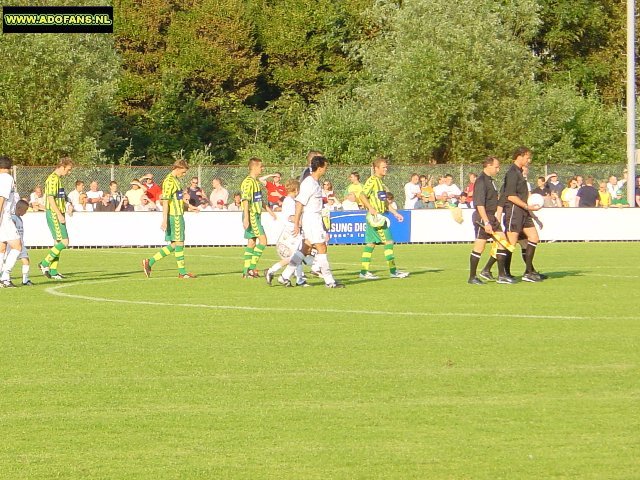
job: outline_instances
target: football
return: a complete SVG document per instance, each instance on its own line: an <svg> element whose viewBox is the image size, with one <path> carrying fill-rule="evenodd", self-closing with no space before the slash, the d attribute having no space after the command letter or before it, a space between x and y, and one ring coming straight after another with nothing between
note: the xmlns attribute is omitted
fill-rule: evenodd
<svg viewBox="0 0 640 480"><path fill-rule="evenodd" d="M544 206L544 197L539 194L535 193L530 195L527 202L529 206L537 206L541 208Z"/></svg>
<svg viewBox="0 0 640 480"><path fill-rule="evenodd" d="M383 227L387 225L388 219L384 216L380 214L372 215L369 212L366 216L366 220L369 225L375 228L379 228Z"/></svg>

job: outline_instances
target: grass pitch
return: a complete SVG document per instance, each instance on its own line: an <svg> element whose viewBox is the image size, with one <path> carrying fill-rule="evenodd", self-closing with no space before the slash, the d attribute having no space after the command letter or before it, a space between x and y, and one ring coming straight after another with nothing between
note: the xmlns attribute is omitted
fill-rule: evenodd
<svg viewBox="0 0 640 480"><path fill-rule="evenodd" d="M329 249L336 276L348 285L345 290L328 290L316 279L314 289L270 287L262 280L241 280L242 250L237 248L186 249L187 268L200 276L194 280L178 281L173 257L156 264L152 279L145 279L138 265L153 249L65 250L60 267L68 279L54 284L32 271L36 287L0 291L2 345L0 352L0 478L297 479L356 478L472 479L523 478L629 479L639 477L640 419L638 273L640 250L637 243L541 244L536 267L552 277L541 284L467 286L468 245L397 245L398 266L413 273L408 279L387 279L381 249L375 250L372 268L384 277L376 282L358 280L360 247L336 247ZM258 268L266 268L276 260L274 249L268 248ZM34 266L45 253L31 251ZM520 258L514 258L514 272L520 272Z"/></svg>

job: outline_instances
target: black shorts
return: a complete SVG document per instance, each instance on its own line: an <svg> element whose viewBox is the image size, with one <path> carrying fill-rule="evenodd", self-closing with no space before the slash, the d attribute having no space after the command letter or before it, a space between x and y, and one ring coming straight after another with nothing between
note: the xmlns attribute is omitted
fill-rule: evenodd
<svg viewBox="0 0 640 480"><path fill-rule="evenodd" d="M520 233L527 228L535 228L533 220L529 212L515 205L510 204L505 207L505 212L504 219L506 232L515 232Z"/></svg>
<svg viewBox="0 0 640 480"><path fill-rule="evenodd" d="M474 227L475 239L478 240L487 240L492 238L490 234L487 234L482 225L482 220L479 214L475 211L472 216L472 219ZM502 227L500 223L496 217L492 214L487 214L489 221L494 232L502 232Z"/></svg>

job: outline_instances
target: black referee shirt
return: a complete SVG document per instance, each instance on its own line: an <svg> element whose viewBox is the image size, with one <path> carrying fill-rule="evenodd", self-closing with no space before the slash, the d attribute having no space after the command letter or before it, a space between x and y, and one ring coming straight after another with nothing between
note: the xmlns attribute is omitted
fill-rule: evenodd
<svg viewBox="0 0 640 480"><path fill-rule="evenodd" d="M507 197L512 196L517 196L526 204L529 194L527 182L522 173L522 169L513 163L507 172L504 180L503 189L503 194L507 205L512 203L507 200Z"/></svg>
<svg viewBox="0 0 640 480"><path fill-rule="evenodd" d="M487 214L494 215L497 209L498 203L498 192L494 182L493 178L487 175L483 172L477 177L474 189L473 201L476 211L478 206L484 206Z"/></svg>

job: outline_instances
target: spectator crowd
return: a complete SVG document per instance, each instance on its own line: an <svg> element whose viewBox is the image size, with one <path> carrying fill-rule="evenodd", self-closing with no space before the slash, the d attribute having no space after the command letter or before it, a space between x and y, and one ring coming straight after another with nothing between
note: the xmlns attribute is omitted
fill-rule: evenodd
<svg viewBox="0 0 640 480"><path fill-rule="evenodd" d="M562 182L556 173L535 178L535 186L528 181L530 193L542 195L546 208L587 208L628 207L626 192L627 173L625 169L620 180L613 174L606 180L597 181L591 176L573 176ZM96 180L89 181L88 190L84 181L76 180L74 189L67 196L69 212L139 212L162 211L162 187L155 182L153 174L148 173L138 179L133 179L124 193L117 181L112 181L103 190ZM456 207L473 208L473 192L477 175L471 172L463 189L456 185L451 174L438 177L413 173L404 187L404 203L395 207L407 209L432 209ZM221 178L217 177L212 180L210 193L205 192L198 177L192 177L182 193L190 211L242 211L240 192L230 194ZM359 173L354 171L349 174L347 188L341 193L335 190L331 181L325 180L322 184L323 200L328 211L342 210L347 211L360 210L364 208L360 201L362 186ZM287 195L281 173L277 172L259 178L267 193L266 197L268 205L275 211L281 211L283 201ZM41 185L37 185L28 197L29 211L45 211L45 199ZM640 208L640 174L635 179L635 204ZM389 202L397 203L393 193L388 192Z"/></svg>

